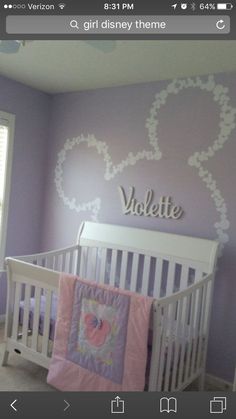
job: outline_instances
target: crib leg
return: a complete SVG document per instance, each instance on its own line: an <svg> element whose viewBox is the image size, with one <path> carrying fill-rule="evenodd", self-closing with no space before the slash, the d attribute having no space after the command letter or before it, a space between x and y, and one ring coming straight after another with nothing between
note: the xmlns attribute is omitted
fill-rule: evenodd
<svg viewBox="0 0 236 419"><path fill-rule="evenodd" d="M203 371L200 376L199 376L197 380L198 380L198 391L204 391L205 387L205 371Z"/></svg>
<svg viewBox="0 0 236 419"><path fill-rule="evenodd" d="M5 350L3 356L2 362L2 366L6 366L8 362L9 352L10 351Z"/></svg>
<svg viewBox="0 0 236 419"><path fill-rule="evenodd" d="M235 373L233 387L233 391L236 392L236 367L235 369Z"/></svg>

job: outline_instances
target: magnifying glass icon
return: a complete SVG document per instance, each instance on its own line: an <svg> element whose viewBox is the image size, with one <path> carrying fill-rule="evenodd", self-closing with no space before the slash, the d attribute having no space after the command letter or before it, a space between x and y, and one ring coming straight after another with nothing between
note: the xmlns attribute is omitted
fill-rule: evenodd
<svg viewBox="0 0 236 419"><path fill-rule="evenodd" d="M79 30L79 26L77 21L75 20L71 20L70 22L70 26L71 28L75 28Z"/></svg>

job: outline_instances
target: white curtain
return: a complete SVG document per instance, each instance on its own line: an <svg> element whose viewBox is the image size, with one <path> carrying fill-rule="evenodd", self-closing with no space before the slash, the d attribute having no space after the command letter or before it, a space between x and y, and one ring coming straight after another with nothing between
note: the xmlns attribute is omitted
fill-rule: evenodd
<svg viewBox="0 0 236 419"><path fill-rule="evenodd" d="M8 127L3 125L0 122L0 220L1 222L2 204L4 196L4 187L5 183L6 167L7 152L8 134Z"/></svg>

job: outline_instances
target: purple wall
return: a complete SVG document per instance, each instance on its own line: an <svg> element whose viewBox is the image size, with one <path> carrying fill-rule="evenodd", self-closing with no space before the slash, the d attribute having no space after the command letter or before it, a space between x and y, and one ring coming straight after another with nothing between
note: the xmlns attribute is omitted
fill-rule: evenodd
<svg viewBox="0 0 236 419"><path fill-rule="evenodd" d="M78 228L82 220L91 219L91 211L78 211L78 205L92 200L96 197L101 198L101 207L98 217L99 221L160 230L215 239L218 235L214 224L219 221L219 213L211 196L211 192L198 174L198 170L188 164L188 159L194 152L204 150L213 143L219 129L219 106L208 91L197 88L188 88L177 94L170 95L158 111L158 137L162 158L157 161L142 160L118 173L110 180L104 179L105 167L102 155L98 153L94 146L88 147L86 142L76 146L66 153L66 160L63 164L63 177L64 201L59 197L54 180L58 152L62 150L65 140L82 135L92 134L99 140L106 143L114 164L119 164L130 151L134 154L143 150L153 150L148 142L148 131L145 125L156 93L167 87L168 82L152 83L53 96L47 185L44 213L44 228L42 238L42 246L44 250L71 244L76 240ZM207 368L210 373L232 381L234 366L236 342L235 321L236 284L235 280L236 268L235 256L236 246L236 224L234 220L236 208L236 198L232 188L234 183L236 146L234 129L224 144L202 167L210 171L227 205L230 227L227 231L229 237L220 260L216 281ZM154 189L156 202L161 195L171 195L175 203L183 207L185 214L181 220L170 220L122 215L120 201L117 189L117 185L123 185L126 189L131 185L136 186L137 196L141 201L147 187ZM229 88L231 105L236 107L236 75L223 75L215 76L216 81Z"/></svg>
<svg viewBox="0 0 236 419"><path fill-rule="evenodd" d="M209 190L195 167L188 164L189 156L210 146L216 137L219 127L219 106L208 91L197 88L189 88L171 95L166 99L163 94L160 102L165 102L153 115L154 120L158 117L158 140L162 158L158 160L142 160L119 171L128 154L146 151L155 153L150 143L146 121L156 94L168 86L168 82L162 82L50 96L0 77L0 109L16 114L16 123L7 243L7 255L14 255L28 253L55 248L73 243L76 239L78 228L82 220L91 219L91 211L78 211L78 206L99 197L101 205L98 217L99 221L160 230L215 239L219 234L214 224L219 221L219 213ZM236 143L235 144L235 128L228 136L224 145L207 160L202 162L204 169L210 171L223 197L228 210L227 217L230 223L229 229L225 231L229 236L229 240L225 245L217 273L209 347L208 372L232 381L233 376L236 342L235 324L236 320L235 302L236 298L236 263L235 259L236 243L236 224L234 220L236 209L236 199L234 191ZM135 185L139 201L143 199L146 188L153 188L156 202L161 195L170 195L176 204L183 207L185 214L180 220L170 220L122 215L120 200L117 189L118 184L127 188L131 185ZM85 139L88 133L108 146L107 151L118 170L113 178L104 178L105 166L102 154L98 154L94 145L88 147L86 141L67 152L63 168L64 201L59 197L54 179L58 155L66 141L83 134ZM229 88L230 104L236 108L236 74L215 76L216 81ZM4 313L5 295L5 283L0 281L0 313Z"/></svg>
<svg viewBox="0 0 236 419"><path fill-rule="evenodd" d="M12 179L9 208L6 250L6 255L15 255L31 253L39 250L40 246L42 218L43 198L45 179L45 165L46 149L48 137L48 130L50 111L50 104L51 100L50 96L3 77L0 77L0 109L7 112L15 114L15 133L12 172ZM6 285L5 281L0 281L0 314L5 312L5 303Z"/></svg>

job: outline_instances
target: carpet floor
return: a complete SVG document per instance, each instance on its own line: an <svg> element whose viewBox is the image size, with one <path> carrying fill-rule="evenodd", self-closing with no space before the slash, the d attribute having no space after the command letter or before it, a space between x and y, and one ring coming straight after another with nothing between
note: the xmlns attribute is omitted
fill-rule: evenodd
<svg viewBox="0 0 236 419"><path fill-rule="evenodd" d="M46 383L47 370L29 361L25 360L18 355L10 355L9 360L7 366L2 367L1 364L3 356L4 351L3 336L3 329L1 326L0 331L0 392L3 391L53 391L55 390Z"/></svg>
<svg viewBox="0 0 236 419"><path fill-rule="evenodd" d="M2 325L0 325L0 391L56 391L52 387L47 384L46 379L48 371L46 369L39 366L27 360L24 360L21 356L13 354L9 356L8 364L4 367L1 365L4 351L4 342L3 344L4 329ZM193 383L185 390L190 391L197 391L196 383ZM220 389L209 387L204 390L209 391L214 391Z"/></svg>

